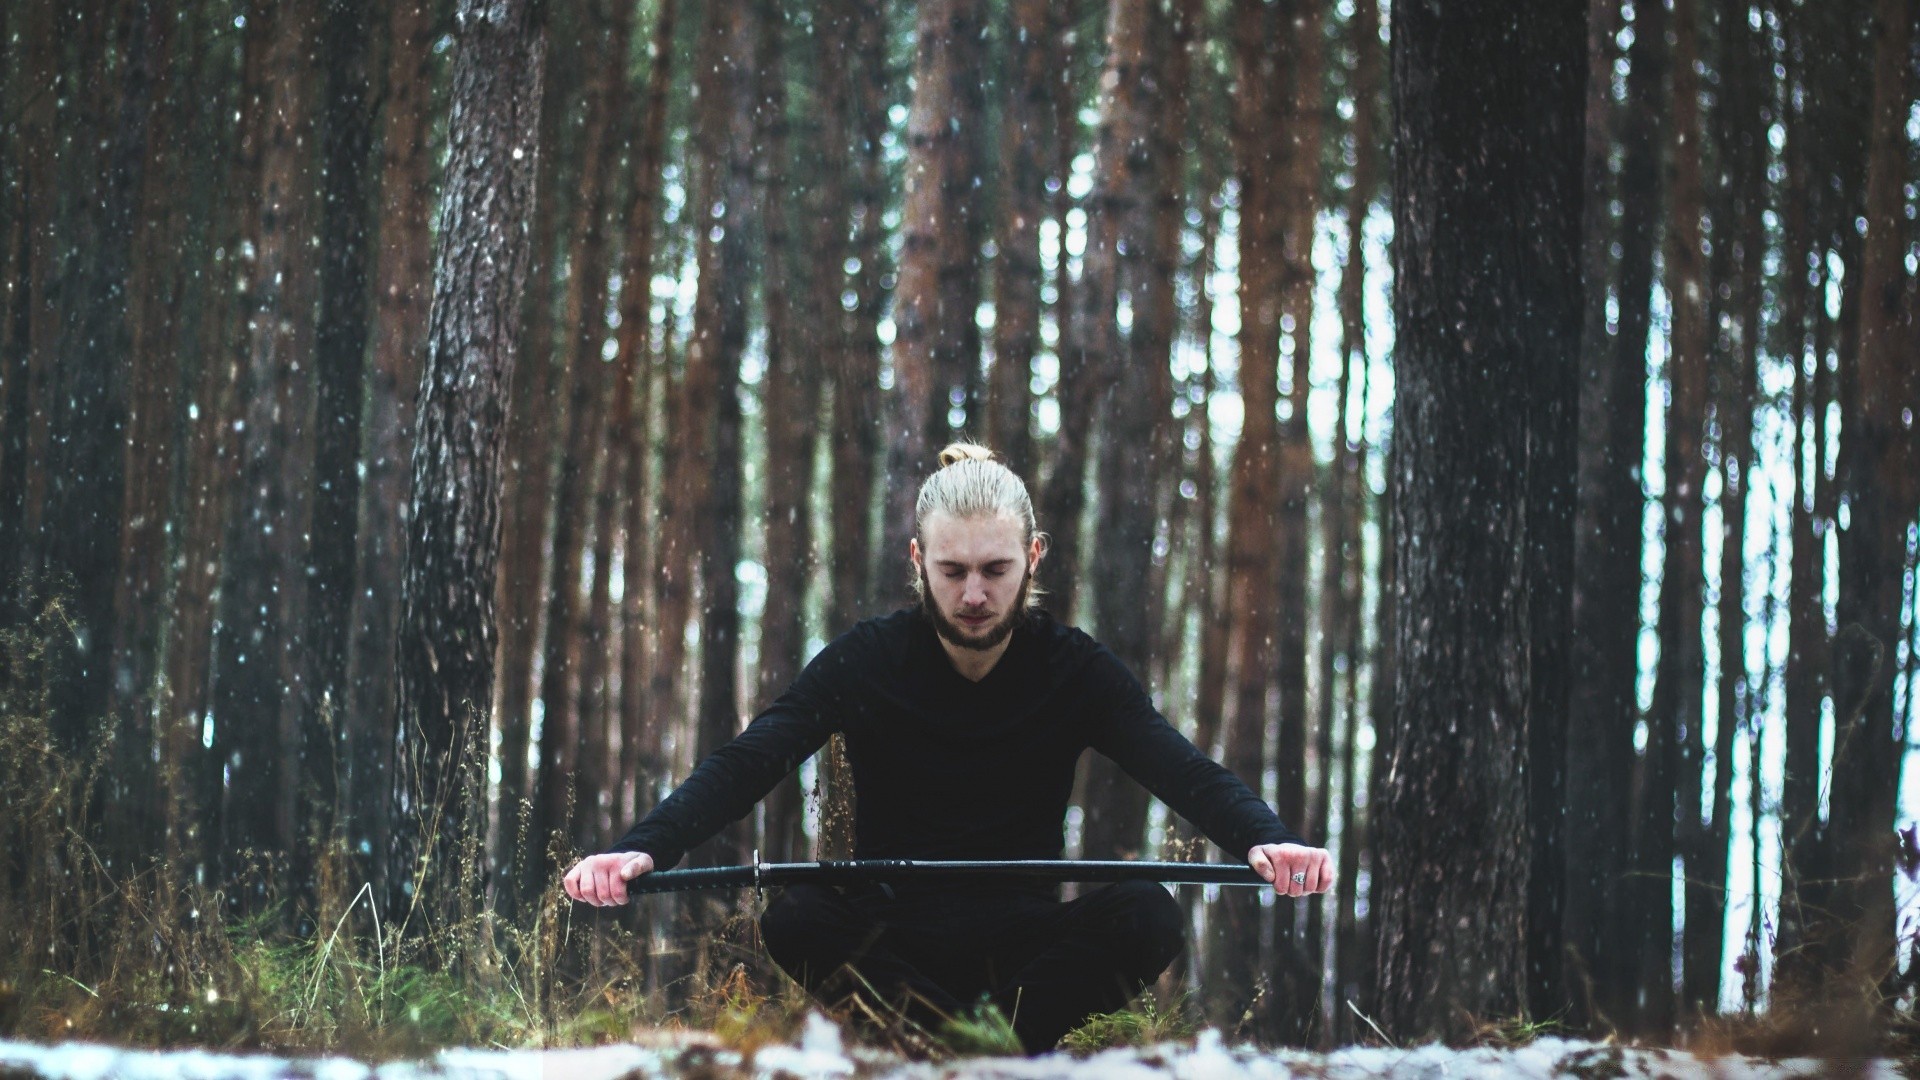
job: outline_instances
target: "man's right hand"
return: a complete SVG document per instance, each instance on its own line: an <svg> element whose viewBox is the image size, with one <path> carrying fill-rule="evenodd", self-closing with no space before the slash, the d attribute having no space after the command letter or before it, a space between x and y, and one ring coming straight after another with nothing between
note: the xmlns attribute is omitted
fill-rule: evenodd
<svg viewBox="0 0 1920 1080"><path fill-rule="evenodd" d="M602 907L619 905L628 902L627 882L654 869L652 856L643 852L616 852L589 856L579 861L565 876L564 883L567 894L574 900Z"/></svg>

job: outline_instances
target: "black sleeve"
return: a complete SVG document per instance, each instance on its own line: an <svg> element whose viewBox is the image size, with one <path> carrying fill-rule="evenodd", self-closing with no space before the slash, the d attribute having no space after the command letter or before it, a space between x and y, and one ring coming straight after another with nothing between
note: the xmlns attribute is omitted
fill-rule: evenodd
<svg viewBox="0 0 1920 1080"><path fill-rule="evenodd" d="M756 804L818 749L837 728L838 710L822 708L825 696L817 658L795 683L736 737L702 761L681 785L609 848L608 852L644 852L652 856L658 870L680 862L688 850L751 813Z"/></svg>
<svg viewBox="0 0 1920 1080"><path fill-rule="evenodd" d="M1156 797L1237 859L1243 859L1253 846L1264 843L1308 844L1280 820L1271 807L1240 779L1198 749L1156 710L1143 687L1112 653L1101 647L1089 664L1092 747L1113 760Z"/></svg>

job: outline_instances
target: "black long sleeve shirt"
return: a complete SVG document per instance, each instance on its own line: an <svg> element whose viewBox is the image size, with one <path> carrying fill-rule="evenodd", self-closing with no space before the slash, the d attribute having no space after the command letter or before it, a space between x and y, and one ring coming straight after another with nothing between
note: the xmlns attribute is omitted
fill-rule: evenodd
<svg viewBox="0 0 1920 1080"><path fill-rule="evenodd" d="M843 732L855 790L855 857L931 859L1058 859L1064 849L1064 821L1078 757L1089 747L1105 755L1237 859L1258 843L1303 843L1256 793L1184 738L1155 708L1143 688L1112 653L1084 633L1036 612L1017 626L999 663L978 683L955 671L926 616L913 607L861 623L820 651L791 686L739 735L699 764L686 781L608 850L647 852L659 869L674 865L691 848L742 817L835 732Z"/></svg>

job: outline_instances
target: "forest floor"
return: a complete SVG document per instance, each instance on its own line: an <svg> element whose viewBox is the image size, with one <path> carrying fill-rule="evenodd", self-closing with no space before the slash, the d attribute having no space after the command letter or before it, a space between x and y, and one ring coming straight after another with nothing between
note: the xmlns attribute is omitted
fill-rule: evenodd
<svg viewBox="0 0 1920 1080"><path fill-rule="evenodd" d="M789 1080L1144 1080L1276 1080L1294 1077L1347 1080L1497 1077L1650 1080L1770 1080L1841 1075L1881 1080L1904 1075L1892 1060L1764 1059L1734 1055L1707 1057L1680 1051L1545 1038L1520 1048L1356 1047L1321 1053L1228 1045L1211 1029L1188 1041L1110 1050L1086 1056L1056 1053L1039 1057L963 1057L940 1062L911 1062L893 1053L847 1046L836 1026L815 1014L793 1041L737 1050L700 1031L644 1034L629 1043L568 1050L447 1049L420 1060L370 1064L345 1057L295 1057L188 1050L134 1050L87 1043L40 1044L0 1040L0 1080L265 1080L296 1076L313 1080Z"/></svg>

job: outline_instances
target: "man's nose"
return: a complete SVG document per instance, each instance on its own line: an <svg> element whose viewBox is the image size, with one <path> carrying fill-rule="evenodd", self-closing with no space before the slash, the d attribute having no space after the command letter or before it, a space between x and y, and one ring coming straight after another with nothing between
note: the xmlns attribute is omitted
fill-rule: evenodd
<svg viewBox="0 0 1920 1080"><path fill-rule="evenodd" d="M984 578L978 575L969 575L963 593L962 602L970 606L982 604L986 601L986 592Z"/></svg>

